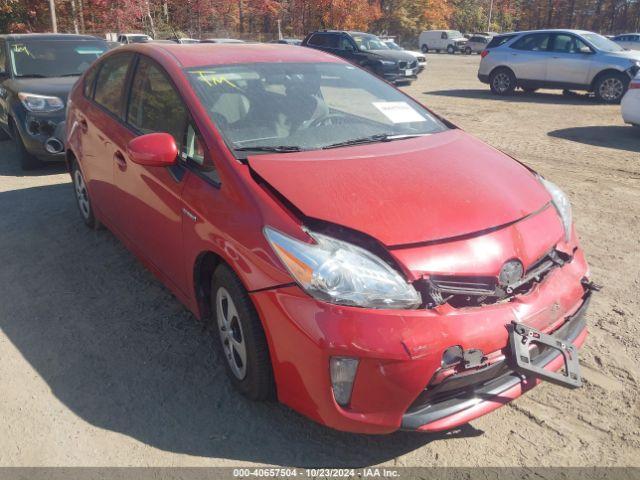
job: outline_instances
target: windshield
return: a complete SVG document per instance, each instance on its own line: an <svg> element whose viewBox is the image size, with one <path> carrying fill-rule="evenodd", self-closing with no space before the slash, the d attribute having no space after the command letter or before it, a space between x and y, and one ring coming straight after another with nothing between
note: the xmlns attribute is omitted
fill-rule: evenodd
<svg viewBox="0 0 640 480"><path fill-rule="evenodd" d="M464 38L464 36L458 31L448 31L448 38L451 39Z"/></svg>
<svg viewBox="0 0 640 480"><path fill-rule="evenodd" d="M105 41L37 40L30 40L10 44L10 59L13 72L16 77L55 77L80 75L103 53L109 49Z"/></svg>
<svg viewBox="0 0 640 480"><path fill-rule="evenodd" d="M387 45L375 35L353 34L352 36L354 40L358 46L360 50L386 50L390 48Z"/></svg>
<svg viewBox="0 0 640 480"><path fill-rule="evenodd" d="M398 45L393 41L385 41L385 43L390 49L395 50L403 50L403 48Z"/></svg>
<svg viewBox="0 0 640 480"><path fill-rule="evenodd" d="M440 132L447 128L424 108L383 81L352 65L333 63L254 63L188 69L186 73L209 116L223 135L230 148L267 147L286 146L301 150L319 149L338 143L376 135L416 135Z"/></svg>
<svg viewBox="0 0 640 480"><path fill-rule="evenodd" d="M150 37L146 35L131 35L127 37L130 43L145 43L151 40L151 37Z"/></svg>
<svg viewBox="0 0 640 480"><path fill-rule="evenodd" d="M590 33L586 34L583 34L583 37L590 42L599 50L607 52L619 52L624 50L621 46L610 40L605 37L595 33Z"/></svg>

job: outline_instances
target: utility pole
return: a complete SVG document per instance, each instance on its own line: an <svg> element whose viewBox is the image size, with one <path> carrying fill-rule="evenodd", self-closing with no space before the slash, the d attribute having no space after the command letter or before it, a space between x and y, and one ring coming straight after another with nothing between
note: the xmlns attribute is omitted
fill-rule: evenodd
<svg viewBox="0 0 640 480"><path fill-rule="evenodd" d="M278 39L281 40L283 39L281 28L281 20L279 19L277 20L278 34Z"/></svg>
<svg viewBox="0 0 640 480"><path fill-rule="evenodd" d="M49 0L50 12L52 28L53 33L57 33L57 22L55 8L55 0Z"/></svg>
<svg viewBox="0 0 640 480"><path fill-rule="evenodd" d="M491 31L492 10L493 6L493 0L491 0L490 3L490 8L488 17L487 32L487 33Z"/></svg>

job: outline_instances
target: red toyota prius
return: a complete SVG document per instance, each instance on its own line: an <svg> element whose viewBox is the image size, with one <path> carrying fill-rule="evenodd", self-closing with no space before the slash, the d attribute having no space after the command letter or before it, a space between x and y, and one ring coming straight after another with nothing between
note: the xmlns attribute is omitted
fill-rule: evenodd
<svg viewBox="0 0 640 480"><path fill-rule="evenodd" d="M339 430L366 433L388 433L399 429L429 431L444 430L463 424L512 400L544 379L572 389L581 385L577 349L586 338L585 311L594 285L574 230L569 199L558 187L518 162L460 130L397 89L355 65L317 50L282 45L142 44L117 48L100 58L79 80L70 97L67 118L67 158L82 219L92 229L104 224L125 243L200 320L213 322L231 382L251 400L274 398L316 421Z"/></svg>

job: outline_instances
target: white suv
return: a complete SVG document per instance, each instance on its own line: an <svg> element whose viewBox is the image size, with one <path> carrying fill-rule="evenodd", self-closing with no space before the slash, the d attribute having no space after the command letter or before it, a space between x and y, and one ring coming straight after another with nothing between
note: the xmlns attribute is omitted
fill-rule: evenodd
<svg viewBox="0 0 640 480"><path fill-rule="evenodd" d="M494 37L483 52L478 73L479 80L489 84L492 92L501 95L511 94L517 86L529 92L542 88L592 91L599 100L609 103L619 103L626 91L630 80L640 69L640 52L626 50L610 40L593 32L574 30L540 30L505 34Z"/></svg>

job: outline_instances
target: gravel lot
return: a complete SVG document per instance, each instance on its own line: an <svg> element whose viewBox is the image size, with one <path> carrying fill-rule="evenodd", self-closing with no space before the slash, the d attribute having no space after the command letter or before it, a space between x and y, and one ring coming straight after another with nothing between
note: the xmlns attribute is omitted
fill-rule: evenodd
<svg viewBox="0 0 640 480"><path fill-rule="evenodd" d="M293 466L364 466L378 464L417 466L513 466L560 465L567 466L640 465L640 327L640 130L622 124L618 106L604 106L585 98L568 98L555 91L497 99L475 78L479 57L429 55L427 71L407 91L470 133L521 160L559 184L572 198L577 226L596 281L605 287L594 299L588 317L592 331L581 356L586 386L575 392L546 383L502 409L448 434L430 435L399 433L384 437L367 437L339 433L320 427L277 404L253 404L234 393L211 349L212 339L193 318L108 231L87 231L77 213L68 176L57 166L25 176L19 169L11 142L0 142L0 466L196 466L266 464Z"/></svg>

